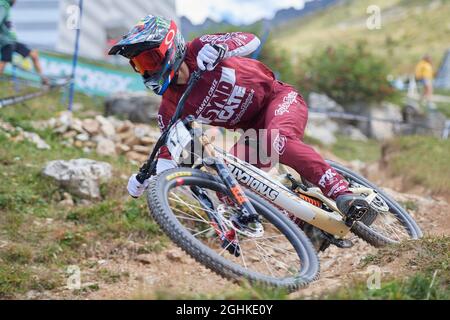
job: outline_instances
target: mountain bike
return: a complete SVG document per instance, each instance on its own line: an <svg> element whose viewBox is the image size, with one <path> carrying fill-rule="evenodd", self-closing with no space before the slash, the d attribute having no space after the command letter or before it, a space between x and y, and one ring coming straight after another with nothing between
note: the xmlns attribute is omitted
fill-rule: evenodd
<svg viewBox="0 0 450 320"><path fill-rule="evenodd" d="M405 240L420 238L422 234L416 223L400 205L367 180L338 164L330 161L332 166L349 181L351 190L365 196L370 205L370 210L358 220L349 220L337 208L334 202L323 195L320 189L301 179L296 179L286 171L276 178L215 146L210 141L197 121L191 116L180 119L185 101L202 75L202 71L196 70L191 76L169 124L161 135L147 161L141 168L137 176L140 183L151 177L147 193L147 202L151 215L173 242L200 263L227 279L249 282L293 291L317 279L319 274L319 261L317 252L332 244L342 247L350 247L351 241L344 238L352 232L376 247ZM181 166L155 175L157 153L164 144L168 147L171 155ZM306 232L319 234L319 245L312 243ZM200 153L193 149L193 142L202 147Z"/></svg>

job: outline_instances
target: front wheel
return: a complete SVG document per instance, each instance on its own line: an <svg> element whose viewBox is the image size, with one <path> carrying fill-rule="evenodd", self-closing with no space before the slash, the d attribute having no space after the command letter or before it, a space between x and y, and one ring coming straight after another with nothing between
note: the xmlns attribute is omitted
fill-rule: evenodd
<svg viewBox="0 0 450 320"><path fill-rule="evenodd" d="M351 231L359 237L374 246L379 247L391 244L395 244L405 240L418 239L422 237L422 233L419 227L412 217L392 198L375 185L363 177L356 173L333 161L327 161L331 166L349 182L351 187L365 186L376 191L380 200L388 205L389 211L377 211L372 209L364 216L362 220L355 223L352 227Z"/></svg>
<svg viewBox="0 0 450 320"><path fill-rule="evenodd" d="M225 278L237 281L246 280L252 283L281 288L292 291L316 279L319 271L319 262L315 251L306 235L284 215L265 200L249 191L245 192L260 217L260 221L263 227L263 232L253 234L238 229L232 222L239 212L233 202L224 200L229 194L228 190L218 177L195 169L176 168L164 172L152 179L148 188L148 206L155 220L174 242L197 261Z"/></svg>

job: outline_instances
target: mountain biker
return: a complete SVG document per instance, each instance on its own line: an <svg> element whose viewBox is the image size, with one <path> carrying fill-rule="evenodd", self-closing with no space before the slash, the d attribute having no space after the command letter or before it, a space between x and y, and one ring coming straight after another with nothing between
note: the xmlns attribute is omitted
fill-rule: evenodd
<svg viewBox="0 0 450 320"><path fill-rule="evenodd" d="M320 188L325 195L335 200L339 209L344 214L349 214L352 208L358 206L368 209L368 205L363 196L352 194L348 187L348 183L311 147L302 141L308 115L307 105L300 94L291 86L277 80L271 70L262 63L253 59L244 58L259 47L260 41L254 34L239 32L203 35L186 44L174 21L162 17L150 15L144 18L109 51L110 56L119 54L129 59L134 70L142 75L145 85L157 94L162 96L158 119L161 131L168 125L180 98L185 89L190 74L198 68L208 70L199 81L195 89L188 98L184 107L183 116L192 115L206 123L230 129L269 129L266 141L260 141L265 147L270 148L279 155L280 162L293 168L303 177ZM176 166L166 147L159 155L156 169L158 173ZM135 174L130 177L127 188L131 196L139 197L144 191L149 182L139 183ZM271 129L278 129L276 137L270 136ZM232 151L236 152L239 147L235 146Z"/></svg>
<svg viewBox="0 0 450 320"><path fill-rule="evenodd" d="M24 44L17 41L15 33L12 30L12 26L9 13L11 8L14 4L16 0L0 0L0 75L2 74L7 63L11 63L13 53L16 52L25 58L29 56L30 57L37 72L41 78L42 84L48 84L49 80L42 75L42 69L39 61L38 52L30 49Z"/></svg>

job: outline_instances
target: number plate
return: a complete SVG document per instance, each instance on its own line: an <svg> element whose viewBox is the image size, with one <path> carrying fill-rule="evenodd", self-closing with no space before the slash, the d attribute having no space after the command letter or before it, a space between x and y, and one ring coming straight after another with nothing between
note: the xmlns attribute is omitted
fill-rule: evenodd
<svg viewBox="0 0 450 320"><path fill-rule="evenodd" d="M170 130L167 142L167 146L172 156L173 160L178 161L179 158L183 150L186 146L192 139L192 137L190 133L181 120L179 120Z"/></svg>

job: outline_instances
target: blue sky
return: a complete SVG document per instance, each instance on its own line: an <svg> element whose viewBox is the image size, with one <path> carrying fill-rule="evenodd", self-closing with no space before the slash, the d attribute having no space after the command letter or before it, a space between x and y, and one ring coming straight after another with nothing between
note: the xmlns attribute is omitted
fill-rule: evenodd
<svg viewBox="0 0 450 320"><path fill-rule="evenodd" d="M207 1L197 0L176 0L177 14L186 16L195 24L200 24L208 17L216 21L226 20L233 23L240 24L247 24L252 23L262 18L272 18L276 11L283 8L293 7L297 9L304 8L304 3L312 0L211 0Z"/></svg>

